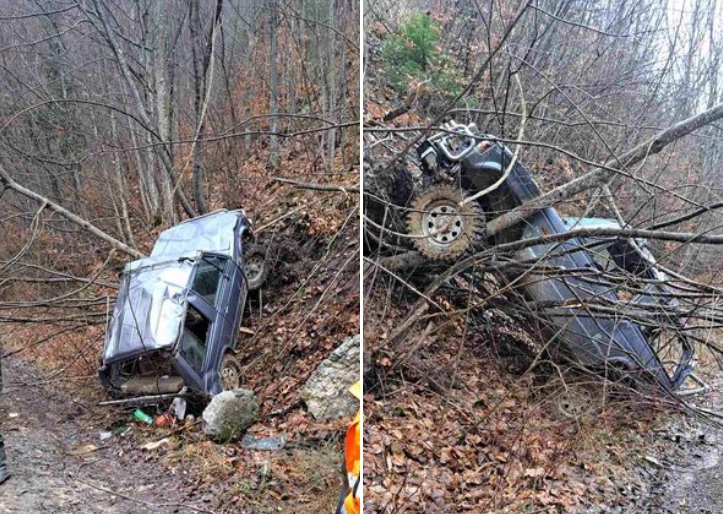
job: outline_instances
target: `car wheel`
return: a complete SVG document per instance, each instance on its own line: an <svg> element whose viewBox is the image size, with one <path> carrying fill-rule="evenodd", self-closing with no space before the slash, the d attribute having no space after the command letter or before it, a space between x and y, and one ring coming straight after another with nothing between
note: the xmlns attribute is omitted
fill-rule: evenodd
<svg viewBox="0 0 723 514"><path fill-rule="evenodd" d="M235 390L240 388L242 384L242 377L241 366L237 358L231 353L226 353L223 357L219 374L222 389L225 391Z"/></svg>
<svg viewBox="0 0 723 514"><path fill-rule="evenodd" d="M580 384L568 383L562 389L553 400L553 406L554 412L558 417L577 421L589 415L594 414L598 406L599 400L589 388Z"/></svg>
<svg viewBox="0 0 723 514"><path fill-rule="evenodd" d="M482 244L485 238L485 227L484 212L479 204L475 201L460 205L466 196L465 192L457 187L446 185L435 185L422 192L412 203L407 220L407 233L413 237L412 243L420 253L431 260L440 261L453 261L475 246Z"/></svg>
<svg viewBox="0 0 723 514"><path fill-rule="evenodd" d="M251 243L246 243L244 251L244 261L247 284L249 290L257 290L264 284L267 275L266 256L266 252L265 248L259 245Z"/></svg>

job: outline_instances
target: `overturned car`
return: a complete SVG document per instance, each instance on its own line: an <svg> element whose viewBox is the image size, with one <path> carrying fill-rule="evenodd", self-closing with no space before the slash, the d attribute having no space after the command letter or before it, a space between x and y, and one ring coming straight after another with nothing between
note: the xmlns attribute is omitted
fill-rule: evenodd
<svg viewBox="0 0 723 514"><path fill-rule="evenodd" d="M248 291L259 288L265 279L265 251L249 241L251 223L242 210L230 211L223 210L188 220L161 233L150 256L127 264L122 273L118 297L107 328L99 377L103 385L111 395L154 400L181 394L196 395L213 395L225 390L237 388L241 385L241 368L235 353Z"/></svg>
<svg viewBox="0 0 723 514"><path fill-rule="evenodd" d="M555 357L608 376L622 377L646 388L674 392L692 375L694 364L694 346L686 335L683 322L675 313L675 301L667 285L667 279L643 241L618 237L603 238L573 238L560 242L534 244L509 255L520 266L507 268L504 274L508 282L519 286L532 310L544 319L550 342L546 349ZM424 186L409 206L406 231L413 236L412 243L421 254L431 260L452 261L473 248L491 248L495 245L565 233L578 228L621 228L615 221L596 218L562 218L552 206L537 211L518 224L488 238L484 230L487 222L541 195L541 191L530 174L514 157L508 148L492 136L479 133L475 126L450 123L418 147Z"/></svg>

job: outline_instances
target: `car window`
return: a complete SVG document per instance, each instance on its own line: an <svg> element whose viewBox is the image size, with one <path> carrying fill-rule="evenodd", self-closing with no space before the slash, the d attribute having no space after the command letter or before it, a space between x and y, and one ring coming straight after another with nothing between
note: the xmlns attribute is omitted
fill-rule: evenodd
<svg viewBox="0 0 723 514"><path fill-rule="evenodd" d="M652 272L649 265L642 256L628 240L622 239L618 239L609 246L609 250L612 257L619 268L623 270L638 276L652 278Z"/></svg>
<svg viewBox="0 0 723 514"><path fill-rule="evenodd" d="M594 261L598 266L601 271L613 273L619 271L610 253L607 245L596 245L591 247L589 251Z"/></svg>
<svg viewBox="0 0 723 514"><path fill-rule="evenodd" d="M205 256L199 261L191 288L196 293L203 298L210 304L215 306L222 282L223 273L226 263L226 258L215 256Z"/></svg>
<svg viewBox="0 0 723 514"><path fill-rule="evenodd" d="M180 354L197 373L201 374L207 351L207 341L211 326L209 320L199 311L189 304L184 324L183 333L180 342Z"/></svg>

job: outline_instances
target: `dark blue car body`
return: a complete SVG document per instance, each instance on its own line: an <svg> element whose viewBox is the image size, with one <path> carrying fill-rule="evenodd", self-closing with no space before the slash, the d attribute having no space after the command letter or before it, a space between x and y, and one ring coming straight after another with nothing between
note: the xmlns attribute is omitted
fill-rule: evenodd
<svg viewBox="0 0 723 514"><path fill-rule="evenodd" d="M220 211L186 221L163 232L149 257L129 263L122 272L118 297L108 326L99 377L104 386L112 392L131 395L144 394L174 394L185 388L191 391L211 395L222 392L219 370L224 355L235 350L248 290L244 271L243 240L251 225L243 211Z"/></svg>
<svg viewBox="0 0 723 514"><path fill-rule="evenodd" d="M669 391L677 390L692 372L693 346L683 334L676 337L677 353L672 365L657 352L659 346L655 341L657 332L640 322L640 317L650 316L654 309L640 309L636 314L634 306L657 304L662 308L670 301L657 293L666 291L665 284L646 285L646 294L639 294L628 311L621 309L610 313L592 312L584 306L587 301L615 305L619 297L609 281L599 280L600 264L591 249L591 241L575 238L561 242L532 246L518 252L517 259L530 265L529 271L507 277L521 284L525 295L549 326L554 348L569 360L590 369L601 371L613 369L644 378L644 382ZM507 147L492 138L474 147L461 159L455 177L462 189L471 194L487 189L499 180L514 157ZM506 180L494 191L478 199L489 220L541 195L541 190L525 167L517 161ZM503 243L567 232L569 228L554 208L547 207L530 216L523 222L496 235L492 243ZM637 266L632 273L654 281L661 276L650 259L637 258ZM636 256L628 240L616 239L616 247L624 246L629 255ZM574 273L548 273L541 267L567 270ZM631 261L630 257L620 265L629 268ZM635 278L627 270L620 270L630 278ZM622 256L615 254L614 258L620 260Z"/></svg>

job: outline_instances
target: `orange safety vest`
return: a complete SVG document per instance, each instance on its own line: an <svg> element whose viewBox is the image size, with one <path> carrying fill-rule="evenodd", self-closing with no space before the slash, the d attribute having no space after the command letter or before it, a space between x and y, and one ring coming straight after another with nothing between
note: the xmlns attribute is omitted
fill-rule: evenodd
<svg viewBox="0 0 723 514"><path fill-rule="evenodd" d="M360 459L361 455L360 412L357 412L353 422L348 429L345 440L345 449L344 453L345 469L345 485L346 493L336 510L336 514L361 514L361 509L360 502L361 492ZM360 383L358 382L349 389L355 397L361 399L361 390Z"/></svg>

